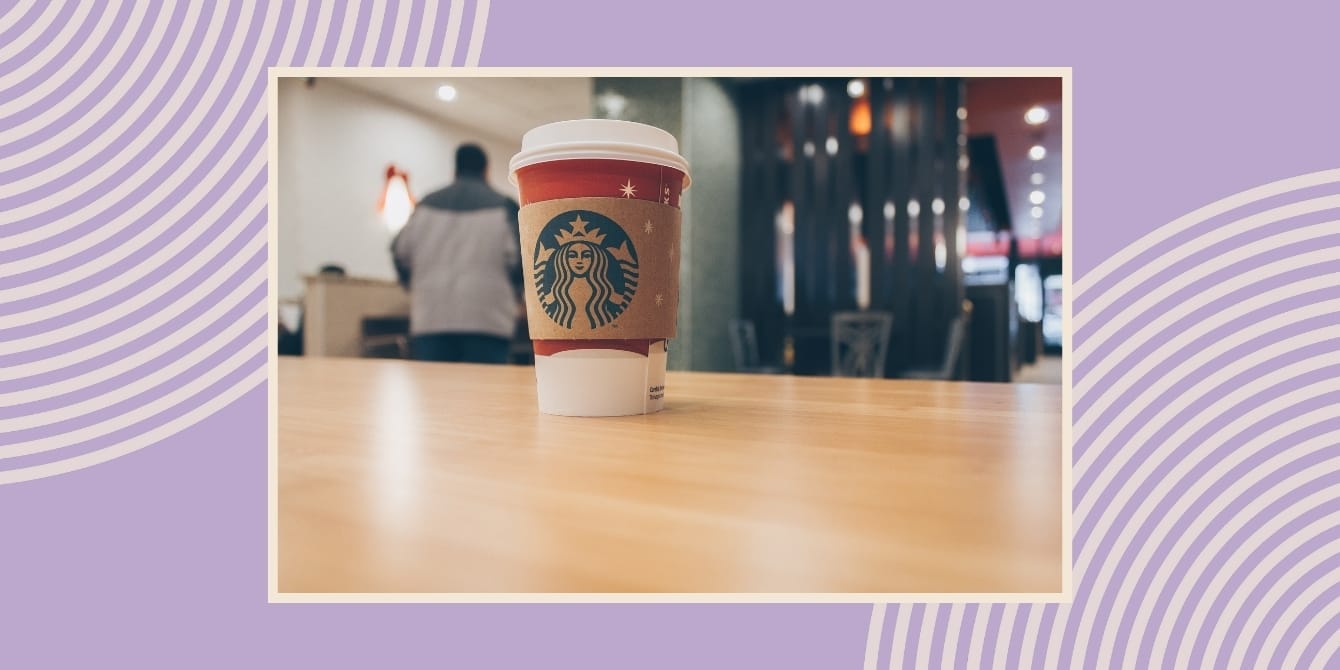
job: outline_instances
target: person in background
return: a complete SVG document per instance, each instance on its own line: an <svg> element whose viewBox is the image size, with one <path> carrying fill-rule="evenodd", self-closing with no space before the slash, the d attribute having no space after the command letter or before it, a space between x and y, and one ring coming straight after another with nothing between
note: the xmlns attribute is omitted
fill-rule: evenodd
<svg viewBox="0 0 1340 670"><path fill-rule="evenodd" d="M484 151L475 144L462 144L455 155L456 180L450 185L428 195L419 203L391 245L398 278L411 294L410 354L415 360L487 363L506 363L517 322L521 277L517 216L519 208L516 202L489 187L485 179L487 160Z"/></svg>

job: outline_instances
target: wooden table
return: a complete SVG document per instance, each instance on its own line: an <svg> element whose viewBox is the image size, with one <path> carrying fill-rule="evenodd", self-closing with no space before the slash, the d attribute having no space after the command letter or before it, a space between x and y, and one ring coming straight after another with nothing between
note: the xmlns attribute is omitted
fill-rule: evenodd
<svg viewBox="0 0 1340 670"><path fill-rule="evenodd" d="M665 412L647 416L594 419L538 415L531 368L375 360L280 358L278 383L278 592L649 593L932 593L965 592L1054 593L1062 589L1061 398L1059 387L670 372Z"/></svg>

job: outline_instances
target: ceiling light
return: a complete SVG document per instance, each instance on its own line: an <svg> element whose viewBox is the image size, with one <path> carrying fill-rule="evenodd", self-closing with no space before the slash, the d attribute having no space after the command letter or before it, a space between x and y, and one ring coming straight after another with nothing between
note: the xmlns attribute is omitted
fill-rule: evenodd
<svg viewBox="0 0 1340 670"><path fill-rule="evenodd" d="M1034 172L1031 176L1030 180L1033 185L1040 185L1044 183L1045 177L1042 173L1038 172Z"/></svg>
<svg viewBox="0 0 1340 670"><path fill-rule="evenodd" d="M1025 122L1031 125L1039 125L1045 123L1049 118L1049 112L1044 108L1040 106L1034 106L1027 111L1025 115Z"/></svg>
<svg viewBox="0 0 1340 670"><path fill-rule="evenodd" d="M860 204L854 202L849 206L848 214L849 222L854 225L860 223L863 218L863 209Z"/></svg>
<svg viewBox="0 0 1340 670"><path fill-rule="evenodd" d="M1041 145L1035 145L1030 148L1029 153L1030 160L1038 161L1043 160L1047 153L1046 149Z"/></svg>
<svg viewBox="0 0 1340 670"><path fill-rule="evenodd" d="M1031 208L1031 214L1033 218L1040 219L1043 214L1043 210L1040 206L1035 206Z"/></svg>
<svg viewBox="0 0 1340 670"><path fill-rule="evenodd" d="M452 101L456 99L458 94L457 89L453 86L449 84L443 84L437 88L437 97L443 101Z"/></svg>
<svg viewBox="0 0 1340 670"><path fill-rule="evenodd" d="M853 79L848 82L847 89L848 95L852 98L859 98L863 96L866 89L864 81L860 79Z"/></svg>
<svg viewBox="0 0 1340 670"><path fill-rule="evenodd" d="M932 210L934 214L939 215L943 214L945 207L944 201L938 197L933 199L932 204Z"/></svg>
<svg viewBox="0 0 1340 670"><path fill-rule="evenodd" d="M1045 194L1039 190L1035 190L1030 193L1029 199L1032 204L1037 205L1042 204L1045 200Z"/></svg>

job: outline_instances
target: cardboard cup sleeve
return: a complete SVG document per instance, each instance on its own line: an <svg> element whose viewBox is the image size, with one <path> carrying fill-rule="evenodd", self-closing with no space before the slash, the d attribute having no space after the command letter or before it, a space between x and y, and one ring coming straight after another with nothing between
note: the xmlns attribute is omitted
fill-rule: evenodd
<svg viewBox="0 0 1340 670"><path fill-rule="evenodd" d="M520 244L530 336L536 340L669 339L675 337L679 281L681 212L678 208L660 203L629 198L583 197L551 200L529 204L520 209Z"/></svg>

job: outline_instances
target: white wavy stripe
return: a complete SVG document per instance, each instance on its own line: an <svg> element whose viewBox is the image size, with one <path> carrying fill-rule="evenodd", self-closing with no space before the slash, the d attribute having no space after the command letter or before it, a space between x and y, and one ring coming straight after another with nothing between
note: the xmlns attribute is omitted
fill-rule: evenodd
<svg viewBox="0 0 1340 670"><path fill-rule="evenodd" d="M172 207L134 236L87 263L48 278L0 291L0 303L33 298L74 285L117 264L129 263L130 267L107 280L63 298L41 303L29 309L6 316L6 327L11 328L40 322L75 312L146 277L151 276L185 252L188 247L202 241L213 225L225 220L229 209L237 206L259 174L265 169L265 155L258 151L243 168L239 177L228 182L226 190L206 200L207 190L221 180L202 180ZM176 230L177 234L152 253L141 257L146 246ZM222 248L222 242L210 238L195 257L208 257L209 250ZM257 215L256 204L264 202L262 193L252 197L251 209L246 209L253 217ZM209 204L209 210L192 214L188 211L204 202ZM0 343L0 353L14 347ZM231 221L250 221L234 216ZM244 156L235 156L238 161L246 160Z"/></svg>
<svg viewBox="0 0 1340 670"><path fill-rule="evenodd" d="M1248 557L1263 546L1270 536L1280 528L1334 498L1334 491L1320 490L1291 503L1271 520L1231 547L1226 555L1220 553L1226 546L1225 536L1238 529L1234 525L1218 532L1213 546L1198 554L1189 581L1213 569L1214 575L1188 617L1189 638L1181 640L1177 656L1178 662L1189 661L1197 634L1210 630L1206 646L1209 658L1224 649L1228 628L1236 612L1240 611L1249 591L1260 583L1265 571L1278 565L1279 556L1272 562L1268 557L1253 564L1236 588L1228 583L1233 574L1244 566ZM1238 517L1248 520L1268 506L1286 498L1300 485L1327 473L1324 463L1294 475L1265 493L1260 502L1253 501ZM1323 518L1310 523L1282 540L1270 551L1282 557L1325 530L1334 526L1334 521ZM1170 626L1158 626L1151 650L1151 658L1167 657L1170 641ZM1301 443L1298 449L1307 453L1334 446L1339 431L1332 431ZM1175 621L1187 605L1185 600L1172 600L1169 612L1159 618L1163 621ZM1225 593L1232 594L1224 606L1212 613L1209 609L1217 596Z"/></svg>
<svg viewBox="0 0 1340 670"><path fill-rule="evenodd" d="M158 114L143 128L138 130L133 141L112 160L100 165L81 180L88 184L99 184L110 181L116 171L133 160L134 170L116 181L115 186L60 220L48 223L35 230L0 238L0 250L14 249L37 242L68 230L89 220L99 220L106 208L122 201L151 178L157 170L169 161L175 151L185 145L191 134L201 126L209 128L204 138L193 143L186 156L176 159L166 179L159 180L155 193L167 184L176 185L186 180L220 142L230 122L241 114L243 97L237 91L218 86L206 86L204 96L190 100L191 85L200 78L217 76L223 82L235 69L249 67L239 62L243 36L226 42L225 63L232 63L227 72L206 73L207 53L191 60L190 68ZM85 192L65 189L33 203L0 212L0 224L21 220L45 213L83 196ZM130 132L130 126L137 121L127 117L119 119L104 135ZM207 24L204 48L214 47L220 28L216 21ZM172 115L182 107L192 110L177 126L168 128ZM225 95L226 101L223 111L207 124L205 118ZM44 265L51 263L56 249L34 257ZM81 237L95 237L98 241L111 234L96 229ZM148 155L132 155L150 148L156 150ZM230 150L237 143L234 137L226 145ZM166 128L166 137L155 137ZM210 165L219 165L217 158ZM88 212L81 219L79 212Z"/></svg>
<svg viewBox="0 0 1340 670"><path fill-rule="evenodd" d="M164 366L128 383L89 398L40 412L31 412L7 419L0 419L0 433L22 430L56 423L83 415L145 393L173 380L193 366L218 353L238 336L268 314L268 306L263 302L259 302L240 319L217 331L205 342ZM244 285L253 290L264 285L264 277L252 276ZM192 335L203 334L209 322L199 318L194 325ZM168 343L155 343L150 353L159 353L169 348ZM6 450L0 447L0 458Z"/></svg>
<svg viewBox="0 0 1340 670"><path fill-rule="evenodd" d="M333 55L331 66L346 66L353 35L360 29L357 25L358 2L351 2L346 5L343 20L340 26L340 33L336 35L337 45Z"/></svg>
<svg viewBox="0 0 1340 670"><path fill-rule="evenodd" d="M1272 604L1277 603L1287 589L1296 584L1304 573L1333 558L1340 549L1340 540L1329 542L1322 548L1308 555L1290 567L1288 571L1269 587L1262 597L1261 604L1252 610L1244 627L1246 634L1237 636L1232 642L1232 649L1229 661L1230 667L1245 668L1245 656L1255 633L1264 628L1268 631L1267 638L1263 642L1255 667L1261 667L1269 662L1271 649L1276 646L1283 633L1281 624L1288 626L1292 621L1279 617L1268 623L1263 619ZM1262 564L1273 567L1287 555L1282 552L1271 552L1276 561ZM1333 569L1323 579L1334 578L1340 569ZM1225 615L1236 614L1236 610L1226 610ZM1334 517L1329 520L1333 526L1338 521Z"/></svg>
<svg viewBox="0 0 1340 670"><path fill-rule="evenodd" d="M1323 578L1312 581L1304 591L1285 608L1284 614L1270 623L1270 629L1261 648L1261 659L1275 659L1282 651L1286 651L1283 667L1301 667L1302 652L1332 618L1340 613L1340 599L1333 599L1324 606L1304 624L1288 650L1280 650L1286 626L1301 619L1305 609L1313 604L1330 588L1340 582L1340 568L1332 568ZM1294 567L1280 582L1294 582L1302 576L1300 569ZM1331 524L1340 524L1340 520L1331 517ZM1257 610L1256 614L1266 611L1263 607ZM1337 552L1331 551L1331 557L1335 556Z"/></svg>
<svg viewBox="0 0 1340 670"><path fill-rule="evenodd" d="M0 453L0 460L72 446L85 441L98 438L158 415L179 405L190 397L238 370L248 359L267 351L269 338L263 336L257 338L231 355L224 361L191 379L187 380L168 394L131 409L122 414L76 429L11 445L5 445Z"/></svg>
<svg viewBox="0 0 1340 670"><path fill-rule="evenodd" d="M978 610L971 629L968 634L969 651L966 663L967 668L974 669L984 667L982 656L986 636L987 624L990 618L992 605L984 603L978 605Z"/></svg>
<svg viewBox="0 0 1340 670"><path fill-rule="evenodd" d="M60 3L47 3L44 9L29 27L9 42L0 45L0 61L9 61L34 43L53 23L63 7ZM80 23L78 10L83 8L86 15L88 11L86 4L76 5L76 12L41 49L30 57L29 62L48 63L68 41L63 33L66 29L71 31L71 38ZM0 25L0 32L10 29L24 15L28 13L28 7L21 11L13 11Z"/></svg>
<svg viewBox="0 0 1340 670"><path fill-rule="evenodd" d="M1302 667L1302 654L1317 636L1321 634L1321 628L1340 615L1340 600L1331 600L1311 621L1303 627L1298 638L1294 640L1293 646L1284 659L1284 667ZM1316 658L1329 659L1320 655Z"/></svg>
<svg viewBox="0 0 1340 670"><path fill-rule="evenodd" d="M471 35L466 58L465 65L471 67L478 66L484 42L489 9L490 0L476 0L476 4Z"/></svg>
<svg viewBox="0 0 1340 670"><path fill-rule="evenodd" d="M1166 611L1152 612L1156 597L1148 596L1138 605L1132 627L1130 649L1139 649L1149 631L1155 636L1150 648L1160 659L1166 654L1172 628L1163 623L1177 620L1191 597L1191 587L1200 576L1216 571L1189 617L1189 630L1199 631L1205 622L1206 610L1213 598L1204 598L1224 591L1230 576L1243 561L1224 561L1223 552L1229 540L1245 521L1252 519L1306 482L1317 477L1317 467L1293 474L1251 501L1228 523L1221 525L1195 548L1195 558L1187 568L1187 576L1173 588ZM1305 441L1271 458L1252 472L1257 474L1248 481L1233 482L1220 498L1227 501L1236 500L1247 490L1283 466L1335 445L1337 430ZM1224 505L1214 505L1198 512L1193 523L1172 547L1170 556L1190 556L1192 539L1201 535ZM1189 502L1201 496L1211 481L1220 480L1229 468L1215 466L1214 470L1195 485L1195 490L1182 497ZM1281 525L1277 521L1235 546L1234 552L1239 552L1244 545L1256 547ZM1150 583L1171 586L1168 576L1177 561L1171 560L1159 565Z"/></svg>
<svg viewBox="0 0 1340 670"><path fill-rule="evenodd" d="M278 25L278 17L273 24L267 21L266 27L270 32L271 40L282 40L278 57L273 63L274 66L286 66L294 63L296 50L301 38L301 34L306 28L306 4L298 3L293 9L290 15L291 25L285 26ZM259 46L265 48L271 46L267 43ZM263 101L262 106L268 106L268 101ZM264 73L268 80L268 68Z"/></svg>
<svg viewBox="0 0 1340 670"><path fill-rule="evenodd" d="M1118 250L1093 269L1075 280L1073 284L1073 293L1077 296L1091 293L1094 286L1118 270L1127 270L1122 274L1134 274L1131 270L1124 267L1133 260L1144 256L1170 238L1203 222L1235 209L1282 194L1321 185L1340 182L1340 169L1330 169L1283 179L1242 191L1199 208L1151 231L1134 242ZM1104 294L1121 286L1117 285L1107 290Z"/></svg>
<svg viewBox="0 0 1340 670"><path fill-rule="evenodd" d="M1328 664L1324 667L1332 668L1337 665L1331 661L1340 660L1335 657L1340 653L1340 630L1332 632L1327 642L1323 644L1319 651L1317 658L1323 663Z"/></svg>
<svg viewBox="0 0 1340 670"><path fill-rule="evenodd" d="M1217 336L1219 331L1234 320L1275 304L1279 301L1312 290L1319 290L1335 286L1340 272L1328 272L1318 276L1288 283L1234 303L1170 337L1156 331L1161 325L1166 327L1168 319L1150 322L1131 338L1161 343L1148 354L1143 351L1115 352L1099 364L1110 368L1109 361L1115 361L1123 366L1116 380L1107 379L1101 393L1074 425L1076 440L1086 437L1108 409L1150 372L1157 370L1184 347L1184 343L1206 336ZM1278 261L1260 269L1271 274L1254 279L1262 281L1315 264L1334 263L1338 249L1323 249ZM1252 285L1238 286L1241 282L1219 284L1215 289L1189 297L1185 303L1169 306L1166 312L1176 318L1228 296L1241 289L1252 289ZM1099 442L1093 442L1076 463L1086 465L1100 454ZM1219 351L1223 349L1217 341L1212 347Z"/></svg>
<svg viewBox="0 0 1340 670"><path fill-rule="evenodd" d="M245 231L247 223L260 216L265 206L266 196L262 193L257 195L236 220L225 227L224 232L210 239L202 249L189 259L180 259L173 256L157 254L136 265L135 277L129 280L118 279L106 282L114 288L106 289L101 285L86 292L92 296L84 300L74 300L86 294L80 294L59 302L73 309L129 284L141 275L163 267L169 260L176 259L177 267L145 289L135 293L112 309L101 310L77 321L30 336L0 342L0 354L13 354L67 340L114 321L130 311L151 304L159 298L180 287L181 282L200 269L200 265L216 256ZM0 379L16 378L18 368L7 368L0 372ZM38 322L37 318L21 319L15 316L14 324ZM39 308L41 312L59 316L65 312ZM215 273L216 282L226 276ZM197 289L210 287L204 281ZM61 357L67 358L76 352L68 352ZM239 262L245 259L234 259Z"/></svg>
<svg viewBox="0 0 1340 670"><path fill-rule="evenodd" d="M106 448L59 461L11 470L0 470L0 485L38 479L72 472L115 459L151 445L197 423L231 404L251 390L265 383L267 376L267 368L262 366L230 388L209 398L194 409L153 429Z"/></svg>
<svg viewBox="0 0 1340 670"><path fill-rule="evenodd" d="M1091 575L1093 585L1110 585L1118 561L1110 560L1093 565L1093 556L1102 540L1110 535L1119 521L1119 535L1104 556L1125 556L1135 545L1135 535L1142 520L1149 518L1153 509L1167 497L1173 489L1181 489L1190 470L1245 429L1295 405L1326 393L1340 390L1340 378L1306 386L1270 400L1243 413L1195 446L1191 454L1182 455L1165 475L1156 475L1154 464L1145 464L1127 480L1127 484L1112 495L1100 518L1095 521L1076 515L1095 528L1091 541L1081 550L1075 571ZM1185 422L1165 444L1184 444L1187 437L1217 419L1245 392L1250 397L1253 389L1247 387L1220 399ZM1230 467L1273 440L1309 425L1295 419L1268 430L1243 447L1235 449L1223 459ZM1096 612L1096 605L1085 607L1078 634L1092 643L1096 636L1101 642L1099 658L1107 658L1110 647L1109 631L1103 626L1095 626L1096 617L1110 618L1112 611ZM1114 516L1133 496L1138 484L1156 478L1158 483L1152 492L1144 496L1127 520L1117 520ZM1183 510L1190 500L1179 496L1175 501L1176 510ZM1156 538L1150 541L1140 540L1140 546L1146 549L1157 544ZM1176 520L1181 514L1168 513L1163 520Z"/></svg>
<svg viewBox="0 0 1340 670"><path fill-rule="evenodd" d="M406 38L410 33L411 28L408 22L413 12L413 0L408 0L397 5L397 13L392 35L386 57L386 66L399 66L404 51Z"/></svg>
<svg viewBox="0 0 1340 670"><path fill-rule="evenodd" d="M1171 369L1161 369L1157 377L1144 386L1136 397L1126 402L1120 410L1127 421L1115 419L1092 441L1083 457L1076 462L1075 475L1085 477L1099 454L1109 448L1116 436L1129 425L1130 420L1148 409L1167 388L1163 380L1178 380L1200 369L1223 354L1250 341L1312 318L1322 317L1340 311L1340 298L1305 305L1273 316L1270 320L1251 324L1231 333L1222 334L1214 343L1200 350ZM1197 385L1199 389L1209 389L1256 365L1301 346L1325 340L1314 330L1278 340L1238 358L1230 365L1221 365ZM1334 285L1332 276L1321 276L1290 286L1283 286L1243 303L1237 308L1245 314L1272 304L1277 296L1296 295L1305 291ZM1178 412L1189 405L1194 398L1187 393L1161 406L1152 420L1143 423L1131 441L1135 444L1141 444ZM1102 491L1108 487L1118 471L1134 456L1131 450L1116 451L1106 468L1098 474L1091 490ZM1077 502L1076 511L1086 515L1096 503L1091 494ZM1322 334L1331 333L1323 328Z"/></svg>
<svg viewBox="0 0 1340 670"><path fill-rule="evenodd" d="M1203 495L1232 468L1254 454L1243 450L1236 450L1180 494L1178 505L1179 512ZM1171 551L1172 555L1187 556L1194 550L1201 552L1202 557L1213 555L1223 539L1216 535L1207 543L1194 548L1189 544L1204 531L1212 515L1206 513L1195 518L1193 522L1176 540ZM1181 519L1181 514L1165 516L1153 529L1150 537L1143 545L1148 548L1156 547L1170 532L1171 525ZM1294 363L1279 371L1275 379L1287 379L1315 368L1326 355L1322 355ZM1276 455L1255 471L1266 474L1276 471L1279 467L1305 454L1294 450ZM1139 603L1135 620L1142 626L1150 626L1154 615L1150 610L1154 603L1151 599ZM1155 584L1168 584L1174 565L1171 561L1159 564L1151 581ZM1230 499L1228 492L1242 492L1261 478L1247 478L1231 483L1220 497ZM1174 602L1184 602L1190 581L1177 586ZM1206 569L1204 557L1192 564L1192 573L1198 574ZM1136 565L1150 565L1152 559L1143 550L1136 561ZM1159 619L1167 619L1167 611L1158 613ZM1334 334L1340 334L1340 326L1332 329ZM1264 381L1252 384L1259 388ZM1211 388L1208 384L1201 388Z"/></svg>
<svg viewBox="0 0 1340 670"><path fill-rule="evenodd" d="M941 668L954 668L957 660L957 640L966 610L966 606L962 604L950 604L946 605L937 605L936 608L947 610L948 620L944 637L942 643L942 651Z"/></svg>
<svg viewBox="0 0 1340 670"><path fill-rule="evenodd" d="M1022 641L1018 667L1032 668L1036 666L1034 662L1037 641L1040 635L1040 628L1043 611L1043 605L1035 605L1030 608L1030 615L1025 625Z"/></svg>
<svg viewBox="0 0 1340 670"><path fill-rule="evenodd" d="M158 193L166 183L180 183L189 177L191 170L202 162L209 151L217 146L230 121L246 113L242 108L244 96L215 86L214 97L199 102L191 119L172 131L167 142L153 143L153 137L179 108L176 104L165 105L153 118L148 128L139 132L134 141L98 166L93 176L83 179L83 183L94 184L105 182L118 170L130 165L135 166L133 172L118 183L113 193L128 192L144 184L156 169L168 161L173 151L183 145L189 133L205 124L200 118L218 97L227 95L227 105L219 121L208 125L211 131L202 142L198 143L170 178L154 190ZM90 159L112 142L133 131L151 97L139 96L132 112L118 116L116 124L60 163L7 187L23 191L61 179L67 172ZM79 218L71 216L53 225L46 225L22 235L0 239L0 248L12 248L24 240L43 239L82 222ZM263 48L251 54L250 66L238 66L244 34L229 42L227 62L251 71L263 65ZM37 202L45 211L82 194L67 188L59 194ZM116 102L110 97L87 117L97 119ZM156 81L159 86L171 86L176 82L166 81L170 68L164 67L157 72ZM181 97L181 104L191 104L185 99L189 86L180 84L172 96L173 102ZM54 249L17 265L28 267L55 254ZM91 242L80 241L79 245L63 245L59 250L87 248ZM149 161L139 154L151 146L158 150ZM152 197L144 197L139 205L146 209L156 203ZM234 141L224 144L230 150L240 149L240 143ZM103 239L119 228L96 235L93 241ZM185 40L178 40L173 51L185 49ZM130 86L133 78L127 76L121 83L122 88ZM4 277L20 271L8 267ZM271 14L277 11L277 3L268 7ZM258 116L263 116L264 105L258 105ZM202 68L206 58L193 61ZM105 194L94 203L108 202ZM228 165L224 162L215 161L215 165ZM194 82L189 76L182 81ZM80 209L87 211L91 204Z"/></svg>
<svg viewBox="0 0 1340 670"><path fill-rule="evenodd" d="M887 603L875 603L872 607L867 636L867 641L864 662L863 666L864 670L876 670L877 666L883 625L887 607Z"/></svg>
<svg viewBox="0 0 1340 670"><path fill-rule="evenodd" d="M888 660L890 670L903 667L904 657L903 653L907 646L907 633L909 625L911 605L905 603L898 606L895 618L895 627L890 645L890 652Z"/></svg>
<svg viewBox="0 0 1340 670"><path fill-rule="evenodd" d="M23 123L0 130L0 144L6 144L34 134L79 105L88 102L98 85L115 76L111 69L129 52L134 52L130 67L96 103L100 107L109 107L122 99L126 90L145 67L154 50L165 37L162 33L169 16L169 12L155 12L150 19L155 24L149 29L150 42L134 44L134 29L146 21L147 5L135 4L125 31L116 36L109 52L71 93L53 101L43 99L68 81L74 74L49 78L23 95L23 104L14 103L15 109L24 109L42 105L42 113ZM93 125L106 119L106 115L90 112L78 117L57 135L19 154L6 153L0 156L0 170L14 169L38 155L45 155L69 142ZM24 191L15 188L14 183L0 183L0 197L8 197ZM42 183L50 179L37 178L48 170L24 178L27 183ZM75 68L88 64L83 60L70 60L64 67ZM85 46L96 45L97 38L88 40ZM9 105L0 105L0 116Z"/></svg>
<svg viewBox="0 0 1340 670"><path fill-rule="evenodd" d="M1006 605L1000 616L1000 627L996 632L996 654L991 665L994 668L1010 668L1010 643L1013 639L1014 633L1014 619L1022 607L1029 607L1026 605Z"/></svg>
<svg viewBox="0 0 1340 670"><path fill-rule="evenodd" d="M0 77L0 90L10 90L37 75L41 68L54 60L60 50L74 40L80 30L89 19L93 3L80 3L75 13L48 42L46 46L26 62ZM104 25L95 27L79 49L69 57L67 63L49 75L48 79L67 80L71 77L70 70L82 63L88 58L88 54L106 32L106 24L110 24L110 17L115 16L117 7L109 7L104 12L102 20ZM0 105L0 116L7 116L26 107L11 103L7 98L5 103ZM34 33L34 38L41 33Z"/></svg>
<svg viewBox="0 0 1340 670"><path fill-rule="evenodd" d="M1049 636L1049 642L1044 662L1044 667L1052 668L1065 667L1073 665L1079 665L1079 660L1071 664L1071 659L1061 660L1060 655L1064 637L1065 623L1068 618L1071 609L1070 605L1059 605L1051 628L1042 634Z"/></svg>
<svg viewBox="0 0 1340 670"><path fill-rule="evenodd" d="M318 11L317 26L309 47L309 54L301 65L309 65L316 66L320 61L320 57L329 38L329 32L333 19L333 3L321 3Z"/></svg>
<svg viewBox="0 0 1340 670"><path fill-rule="evenodd" d="M267 236L263 230L250 239L239 254L225 262L223 266L192 288L189 292L142 320L90 343L54 356L6 367L0 370L0 380L19 380L39 374L83 363L101 354L144 336L163 325L177 322L185 312L210 293L217 289L265 246ZM124 314L125 310L110 310L98 314L100 320L112 320ZM140 301L139 295L131 300Z"/></svg>
<svg viewBox="0 0 1340 670"><path fill-rule="evenodd" d="M927 605L921 618L916 650L913 662L913 667L923 669L929 667L929 655L932 644L932 635L940 607L932 605Z"/></svg>
<svg viewBox="0 0 1340 670"><path fill-rule="evenodd" d="M457 44L459 39L464 5L467 0L451 0L449 9L448 22L446 29L446 40L439 58L443 60L438 63L430 63L430 65L452 65Z"/></svg>
<svg viewBox="0 0 1340 670"><path fill-rule="evenodd" d="M426 1L420 25L415 27L419 37L416 44L412 62L413 66L428 66L427 58L433 35L433 31L439 6L439 2Z"/></svg>
<svg viewBox="0 0 1340 670"><path fill-rule="evenodd" d="M1077 399L1086 397L1103 376L1119 363L1118 354L1126 355L1149 341L1152 326L1147 324L1134 334L1127 332L1127 328L1136 318L1156 312L1160 304L1175 298L1192 284L1220 271L1231 268L1247 260L1265 255L1291 244L1307 242L1335 235L1339 221L1330 220L1287 230L1251 244L1233 249L1193 267L1183 268L1170 277L1166 272L1157 287L1141 294L1136 301L1116 314L1108 316L1096 333L1075 349L1075 361L1080 362L1092 358L1107 340L1119 335L1121 340L1115 351L1105 356L1075 384L1074 392ZM1197 296L1221 296L1239 288L1256 284L1287 270L1288 259L1283 259L1217 283L1199 292ZM1340 208L1340 196L1335 196L1334 204ZM1330 260L1335 258L1335 251L1330 249ZM1309 252L1314 255L1326 249ZM1267 270L1277 270L1267 276Z"/></svg>
<svg viewBox="0 0 1340 670"><path fill-rule="evenodd" d="M0 406L44 400L80 390L140 367L162 353L203 332L205 328L231 310L239 306L249 293L258 287L253 277L239 284L221 299L211 305L205 312L173 329L164 338L155 341L152 347L143 347L106 365L101 365L69 378L48 384L0 394ZM227 326L226 333L242 327L242 322L235 322Z"/></svg>
<svg viewBox="0 0 1340 670"><path fill-rule="evenodd" d="M372 9L369 11L368 24L363 30L364 40L361 53L357 55L357 65L366 67L373 65L377 45L388 8L386 0L371 0Z"/></svg>

